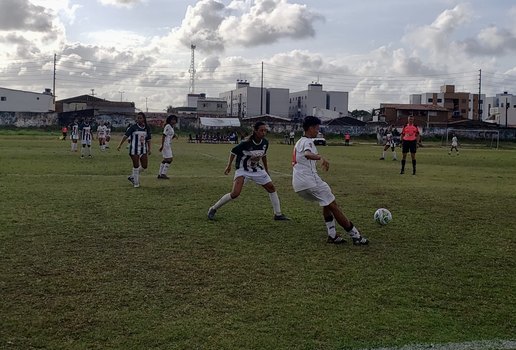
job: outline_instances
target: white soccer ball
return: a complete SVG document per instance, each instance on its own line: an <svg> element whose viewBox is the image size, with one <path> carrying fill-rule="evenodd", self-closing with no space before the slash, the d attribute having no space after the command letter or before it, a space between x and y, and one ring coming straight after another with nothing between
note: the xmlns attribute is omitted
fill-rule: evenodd
<svg viewBox="0 0 516 350"><path fill-rule="evenodd" d="M390 211L388 209L384 208L380 208L375 211L374 216L374 221L381 225L385 225L392 221L392 215Z"/></svg>

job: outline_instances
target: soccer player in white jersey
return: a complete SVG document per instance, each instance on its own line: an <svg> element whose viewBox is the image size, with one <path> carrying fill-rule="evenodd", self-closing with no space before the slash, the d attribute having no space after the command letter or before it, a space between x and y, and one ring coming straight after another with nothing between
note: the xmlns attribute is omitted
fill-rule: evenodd
<svg viewBox="0 0 516 350"><path fill-rule="evenodd" d="M151 153L151 131L147 124L145 115L143 112L139 112L136 117L136 124L131 125L127 130L117 148L118 152L127 139L130 138L129 150L129 154L133 164L132 173L128 178L135 188L140 186L140 174L148 167L148 157Z"/></svg>
<svg viewBox="0 0 516 350"><path fill-rule="evenodd" d="M397 157L395 149L396 146L392 130L394 126L390 125L385 134L386 138L386 139L380 160L384 160L385 158L385 151L386 151L390 148L391 148L392 154L392 159L393 161L397 160Z"/></svg>
<svg viewBox="0 0 516 350"><path fill-rule="evenodd" d="M102 121L101 121L97 128L97 136L99 144L100 149L101 151L105 151L106 147L106 143L107 127L106 127L104 122Z"/></svg>
<svg viewBox="0 0 516 350"><path fill-rule="evenodd" d="M248 181L251 180L260 185L269 193L269 197L271 201L274 213L274 220L289 220L289 218L282 214L278 195L270 177L269 172L266 154L269 144L265 136L267 132L267 125L263 122L257 122L254 126L252 135L245 139L231 150L230 156L224 173L227 175L231 172L231 165L235 159L235 172L232 191L222 196L208 211L208 219L213 220L218 209L232 200L236 199L240 194L244 184Z"/></svg>
<svg viewBox="0 0 516 350"><path fill-rule="evenodd" d="M328 237L326 242L336 244L345 243L345 240L336 232L335 221L337 221L347 232L352 239L354 245L366 245L370 242L364 237L360 233L350 220L347 218L338 205L329 185L320 178L317 172L316 164L319 160L323 170L328 171L329 167L329 162L319 154L314 144L313 140L317 135L319 131L321 122L319 118L309 116L305 118L303 123L304 135L296 144L293 151L292 163L293 167L293 176L292 183L294 191L303 198L310 201L316 201L323 209L323 216L326 224Z"/></svg>
<svg viewBox="0 0 516 350"><path fill-rule="evenodd" d="M76 152L78 151L78 147L79 133L79 125L76 118L70 128L71 132L71 138L70 136L71 142L71 150L72 152Z"/></svg>
<svg viewBox="0 0 516 350"><path fill-rule="evenodd" d="M454 134L452 134L451 148L448 154L451 155L452 151L455 150L457 155L459 155L459 151L458 148L459 144L457 136Z"/></svg>
<svg viewBox="0 0 516 350"><path fill-rule="evenodd" d="M89 158L92 158L91 150L91 146L93 138L92 128L88 120L86 119L79 127L79 131L81 139L81 146L82 144L81 153L81 158L83 158L87 154Z"/></svg>
<svg viewBox="0 0 516 350"><path fill-rule="evenodd" d="M106 133L105 148L109 148L109 144L111 137L111 124L110 122L106 122L105 127L106 125Z"/></svg>
<svg viewBox="0 0 516 350"><path fill-rule="evenodd" d="M160 165L159 172L157 178L160 179L170 179L167 175L168 170L173 160L173 156L171 143L173 138L177 138L175 133L174 128L177 122L177 116L173 115L169 115L166 120L166 123L163 132L162 136L161 145L158 151L162 152L163 159Z"/></svg>

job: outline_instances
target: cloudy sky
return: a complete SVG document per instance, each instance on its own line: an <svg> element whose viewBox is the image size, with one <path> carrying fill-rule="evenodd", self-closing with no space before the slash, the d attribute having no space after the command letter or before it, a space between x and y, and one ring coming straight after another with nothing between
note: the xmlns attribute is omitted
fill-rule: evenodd
<svg viewBox="0 0 516 350"><path fill-rule="evenodd" d="M482 70L482 92L490 96L506 91L516 94L516 4L513 0L471 1L439 0L81 0L0 0L0 87L41 92L45 88L52 88L54 59L56 53L56 96L60 99L94 92L97 97L115 100L134 101L141 110L161 111L169 105L183 106L190 88L191 44L195 44L195 93L204 92L213 97L233 88L237 79L246 79L254 86L260 86L262 63L264 86L288 88L292 91L304 90L309 83L317 81L323 84L325 90L349 91L350 110L377 108L382 101L408 103L408 94L438 91L442 84L454 84L458 90L478 92L479 70Z"/></svg>

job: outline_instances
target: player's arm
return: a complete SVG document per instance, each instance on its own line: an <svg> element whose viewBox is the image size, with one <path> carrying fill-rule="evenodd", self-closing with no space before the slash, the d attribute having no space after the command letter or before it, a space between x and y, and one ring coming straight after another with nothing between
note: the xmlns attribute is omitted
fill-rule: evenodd
<svg viewBox="0 0 516 350"><path fill-rule="evenodd" d="M231 166L234 160L235 156L236 155L232 152L231 152L229 157L227 165L225 169L224 174L227 175L229 174L231 170Z"/></svg>
<svg viewBox="0 0 516 350"><path fill-rule="evenodd" d="M264 168L268 175L269 174L270 176L269 172L267 159L266 155L263 155L262 157L262 161Z"/></svg>
<svg viewBox="0 0 516 350"><path fill-rule="evenodd" d="M127 134L126 136L125 134L117 147L118 152L119 151L121 147L121 146L128 138Z"/></svg>
<svg viewBox="0 0 516 350"><path fill-rule="evenodd" d="M329 163L325 158L318 154L316 154L312 152L309 150L305 150L304 155L306 158L310 160L321 161L321 166L323 170L328 171L329 169Z"/></svg>
<svg viewBox="0 0 516 350"><path fill-rule="evenodd" d="M160 153L163 149L164 143L166 136L165 134L162 134L161 143L159 150Z"/></svg>

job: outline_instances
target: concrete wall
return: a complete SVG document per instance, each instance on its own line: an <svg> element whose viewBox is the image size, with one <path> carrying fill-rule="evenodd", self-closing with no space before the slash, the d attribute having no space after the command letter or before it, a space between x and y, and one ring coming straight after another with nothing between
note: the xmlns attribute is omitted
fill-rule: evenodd
<svg viewBox="0 0 516 350"><path fill-rule="evenodd" d="M23 128L36 127L58 126L58 113L45 113L23 112L0 112L0 126L6 126Z"/></svg>
<svg viewBox="0 0 516 350"><path fill-rule="evenodd" d="M0 111L11 112L45 112L54 111L53 96L49 94L38 93L2 88L0 88Z"/></svg>

